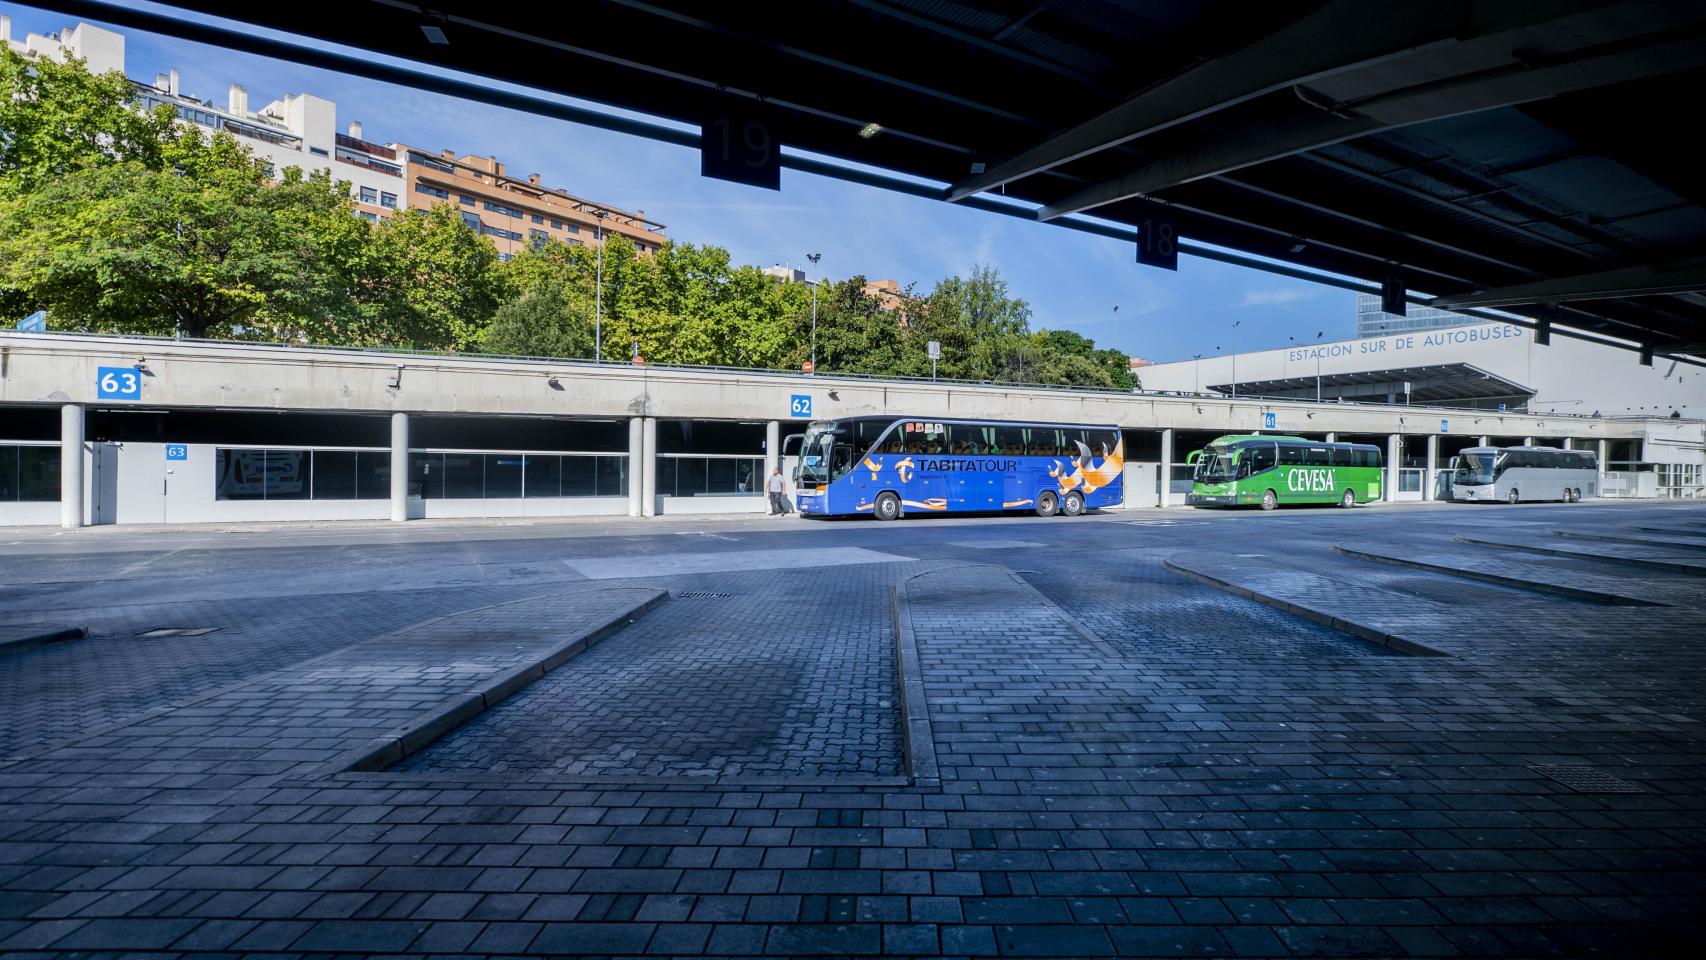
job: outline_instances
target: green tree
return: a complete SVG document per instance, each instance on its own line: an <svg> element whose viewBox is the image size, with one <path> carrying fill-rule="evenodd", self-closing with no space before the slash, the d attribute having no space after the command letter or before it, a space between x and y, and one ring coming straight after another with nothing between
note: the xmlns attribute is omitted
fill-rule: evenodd
<svg viewBox="0 0 1706 960"><path fill-rule="evenodd" d="M323 269L322 255L333 242L326 232L349 233L348 198L323 174L307 178L292 169L279 184L227 134L204 140L194 129L183 129L161 142L162 170L131 160L76 167L31 190L0 198L0 284L19 290L29 302L48 309L62 327L118 332L230 336L254 326L298 331L313 327L310 321L340 307L337 272Z"/></svg>
<svg viewBox="0 0 1706 960"><path fill-rule="evenodd" d="M592 357L594 345L592 306L566 282L543 282L502 303L496 310L492 323L480 338L481 349L486 352L539 357L585 358Z"/></svg>
<svg viewBox="0 0 1706 960"><path fill-rule="evenodd" d="M359 269L364 339L374 344L428 349L465 350L477 344L497 308L504 287L495 247L463 222L458 211L449 205L436 205L428 209L410 208L380 222L372 230L371 247Z"/></svg>
<svg viewBox="0 0 1706 960"><path fill-rule="evenodd" d="M120 72L92 75L80 60L28 59L0 44L0 193L28 192L70 171L112 162L134 162L151 171L163 168L163 146L173 140L170 108L144 113L134 110L131 84Z"/></svg>

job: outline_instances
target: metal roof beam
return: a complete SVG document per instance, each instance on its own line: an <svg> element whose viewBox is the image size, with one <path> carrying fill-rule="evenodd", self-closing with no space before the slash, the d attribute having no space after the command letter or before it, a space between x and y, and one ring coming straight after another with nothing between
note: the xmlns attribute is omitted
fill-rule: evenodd
<svg viewBox="0 0 1706 960"><path fill-rule="evenodd" d="M1381 93L1354 102L1323 104L1320 113L1267 118L1230 130L1206 144L1157 159L1124 176L1089 187L1039 210L1039 220L1051 219L1304 152L1383 130L1559 96L1573 92L1694 69L1706 59L1706 42L1691 32L1659 34L1652 43L1620 44L1613 50L1594 49L1534 67L1518 63Z"/></svg>
<svg viewBox="0 0 1706 960"><path fill-rule="evenodd" d="M1564 278L1558 278L1433 298L1428 305L1444 308L1473 307L1501 307L1526 304L1637 297L1706 291L1706 258L1686 262L1622 268Z"/></svg>
<svg viewBox="0 0 1706 960"><path fill-rule="evenodd" d="M982 173L953 186L948 199L955 201L1288 86L1451 42L1465 27L1467 3L1455 2L1436 4L1370 4L1360 0L1337 0L1232 55L1213 60L1161 84Z"/></svg>

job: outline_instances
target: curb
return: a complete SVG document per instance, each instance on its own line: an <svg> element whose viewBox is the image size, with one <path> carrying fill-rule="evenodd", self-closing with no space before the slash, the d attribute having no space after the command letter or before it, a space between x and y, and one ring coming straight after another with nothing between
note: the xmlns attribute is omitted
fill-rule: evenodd
<svg viewBox="0 0 1706 960"><path fill-rule="evenodd" d="M34 628L42 631L0 641L0 656L33 648L80 639L89 635L85 627L57 627L55 628Z"/></svg>
<svg viewBox="0 0 1706 960"><path fill-rule="evenodd" d="M1536 544L1528 544L1479 539L1463 534L1456 534L1453 539L1462 543L1499 549L1529 552L1572 559L1632 566L1700 576L1706 576L1706 565L1658 558L1642 558L1590 553L1585 550L1554 548Z"/></svg>
<svg viewBox="0 0 1706 960"><path fill-rule="evenodd" d="M1482 571L1464 569L1424 561L1364 552L1344 545L1333 545L1332 550L1343 555L1366 561L1376 562L1486 582L1527 591L1553 594L1610 606L1665 606L1654 601L1577 587L1529 580Z"/></svg>
<svg viewBox="0 0 1706 960"><path fill-rule="evenodd" d="M590 647L615 633L667 599L669 591L657 590L649 597L616 614L611 618L552 648L539 658L519 665L488 679L472 691L452 697L391 733L344 752L322 766L320 774L382 770L421 750L474 717L492 708Z"/></svg>
<svg viewBox="0 0 1706 960"><path fill-rule="evenodd" d="M1352 621L1348 621L1330 614L1236 585L1218 578L1176 565L1170 557L1162 561L1166 569L1244 598L1266 605L1367 641L1411 656L1450 656L1446 652Z"/></svg>
<svg viewBox="0 0 1706 960"><path fill-rule="evenodd" d="M907 770L915 786L939 787L941 783L915 635L905 597L907 583L903 581L891 590L891 602L897 657L897 676L900 687L901 726Z"/></svg>
<svg viewBox="0 0 1706 960"><path fill-rule="evenodd" d="M1686 534L1668 534L1671 539L1661 540L1641 537L1637 534L1598 533L1563 529L1547 529L1546 533L1564 538L1617 543L1686 551L1695 550L1706 550L1706 540L1697 539L1691 542L1680 539Z"/></svg>

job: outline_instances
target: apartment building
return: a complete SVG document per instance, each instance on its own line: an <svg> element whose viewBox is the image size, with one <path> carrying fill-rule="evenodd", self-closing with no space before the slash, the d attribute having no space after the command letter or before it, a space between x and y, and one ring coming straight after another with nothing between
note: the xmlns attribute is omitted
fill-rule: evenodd
<svg viewBox="0 0 1706 960"><path fill-rule="evenodd" d="M549 239L571 244L597 244L604 235L615 233L629 238L641 254L654 253L667 239L664 225L646 219L643 211L628 212L542 185L536 172L520 179L507 173L504 163L491 156L460 155L448 149L435 152L400 144L393 146L403 166L410 206L424 207L437 204L456 204L466 224L492 240L503 260Z"/></svg>

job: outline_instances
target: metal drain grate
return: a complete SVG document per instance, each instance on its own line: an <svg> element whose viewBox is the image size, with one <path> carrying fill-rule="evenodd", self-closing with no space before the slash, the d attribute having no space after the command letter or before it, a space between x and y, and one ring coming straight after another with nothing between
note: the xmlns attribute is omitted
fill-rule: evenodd
<svg viewBox="0 0 1706 960"><path fill-rule="evenodd" d="M673 594L677 599L728 599L733 597L733 594L708 591L685 591Z"/></svg>
<svg viewBox="0 0 1706 960"><path fill-rule="evenodd" d="M1639 785L1612 775L1593 767L1582 766L1534 765L1529 768L1577 792L1588 793L1639 793L1646 792Z"/></svg>
<svg viewBox="0 0 1706 960"><path fill-rule="evenodd" d="M180 627L175 628L164 627L148 630L137 635L139 639L159 639L171 637L200 637L216 631L218 627L194 627L190 628Z"/></svg>

